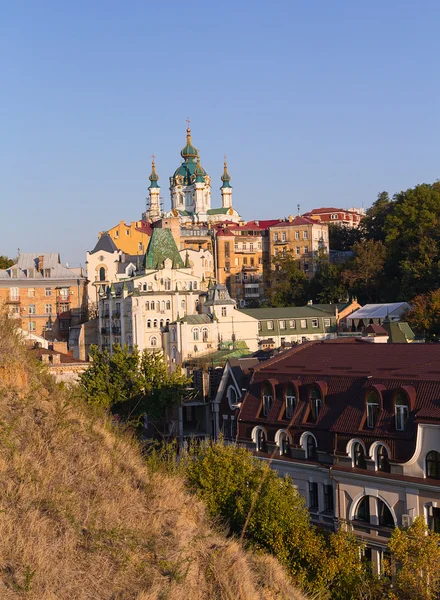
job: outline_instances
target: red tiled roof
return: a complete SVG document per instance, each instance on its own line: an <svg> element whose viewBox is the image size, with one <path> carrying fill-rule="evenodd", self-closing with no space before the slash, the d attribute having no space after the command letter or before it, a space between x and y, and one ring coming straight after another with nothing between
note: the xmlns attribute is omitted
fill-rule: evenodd
<svg viewBox="0 0 440 600"><path fill-rule="evenodd" d="M354 214L358 215L358 213L357 212L345 209L339 208L329 207L331 208L322 208L314 209L304 214L307 215L323 214L330 213L337 213L335 212Z"/></svg>
<svg viewBox="0 0 440 600"><path fill-rule="evenodd" d="M317 225L317 221L313 219L311 219L305 216L297 216L291 221L287 220L285 221L279 221L270 227L285 227L303 225L313 224Z"/></svg>

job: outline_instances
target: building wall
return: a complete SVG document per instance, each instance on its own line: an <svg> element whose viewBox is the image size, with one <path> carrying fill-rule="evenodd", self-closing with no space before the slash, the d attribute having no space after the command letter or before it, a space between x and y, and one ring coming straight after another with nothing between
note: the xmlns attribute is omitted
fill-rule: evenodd
<svg viewBox="0 0 440 600"><path fill-rule="evenodd" d="M119 224L108 230L107 232L118 248L127 254L134 255L138 254L143 255L147 249L150 237L147 233L139 230L142 226L142 222L138 221L132 222L128 224L121 220ZM99 233L102 235L103 231Z"/></svg>

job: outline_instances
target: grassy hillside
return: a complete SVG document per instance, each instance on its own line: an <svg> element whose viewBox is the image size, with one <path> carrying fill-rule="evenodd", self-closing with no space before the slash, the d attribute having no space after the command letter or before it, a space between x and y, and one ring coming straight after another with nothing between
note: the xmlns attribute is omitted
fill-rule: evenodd
<svg viewBox="0 0 440 600"><path fill-rule="evenodd" d="M292 588L283 570L273 558L245 552L238 543L213 530L201 503L186 492L180 478L149 473L136 442L113 426L108 419L95 413L55 385L51 379L21 347L8 321L0 318L0 599L5 600L24 598L31 600L120 600L277 599L302 599L301 595Z"/></svg>

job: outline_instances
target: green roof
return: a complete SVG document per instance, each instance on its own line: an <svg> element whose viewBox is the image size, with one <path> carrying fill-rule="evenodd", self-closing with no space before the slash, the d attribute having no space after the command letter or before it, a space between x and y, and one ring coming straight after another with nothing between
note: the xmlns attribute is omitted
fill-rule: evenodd
<svg viewBox="0 0 440 600"><path fill-rule="evenodd" d="M151 183L150 184L149 189L153 188L157 188L159 187L158 183L159 177L156 172L155 167L155 163L153 159L152 166L152 171L150 175L149 179Z"/></svg>
<svg viewBox="0 0 440 600"><path fill-rule="evenodd" d="M198 154L198 149L193 146L191 136L191 131L189 127L187 130L187 141L185 147L181 150L181 155L186 161L188 158L192 159L196 158Z"/></svg>
<svg viewBox="0 0 440 600"><path fill-rule="evenodd" d="M225 159L224 166L224 172L221 178L222 182L223 182L221 188L231 188L230 181L231 178L227 170L227 163Z"/></svg>
<svg viewBox="0 0 440 600"><path fill-rule="evenodd" d="M240 309L240 311L259 320L269 319L298 318L302 318L322 316L328 316L328 312L317 308L315 305L305 305L307 306L293 307L260 308L252 309ZM322 315L319 315L320 312L326 313Z"/></svg>
<svg viewBox="0 0 440 600"><path fill-rule="evenodd" d="M227 214L229 210L229 208L220 208L216 209L209 209L207 212L208 215L225 214Z"/></svg>
<svg viewBox="0 0 440 600"><path fill-rule="evenodd" d="M382 325L384 329L388 332L389 336L389 341L392 343L407 343L411 342L415 339L415 335L409 324L405 322L384 322Z"/></svg>
<svg viewBox="0 0 440 600"><path fill-rule="evenodd" d="M193 325L202 324L212 323L212 320L208 314L198 314L194 315L187 315L180 320L183 322L185 322Z"/></svg>
<svg viewBox="0 0 440 600"><path fill-rule="evenodd" d="M170 229L154 228L150 240L144 259L144 265L145 269L162 269L166 259L170 259L172 262L172 268L184 268L184 264L177 247L171 231Z"/></svg>
<svg viewBox="0 0 440 600"><path fill-rule="evenodd" d="M225 365L227 361L233 358L240 358L252 355L245 342L241 341L231 342L222 342L223 347L231 346L232 347L222 350L218 350L210 354L206 354L200 357L189 359L185 362L198 365L205 364L215 366L221 366Z"/></svg>

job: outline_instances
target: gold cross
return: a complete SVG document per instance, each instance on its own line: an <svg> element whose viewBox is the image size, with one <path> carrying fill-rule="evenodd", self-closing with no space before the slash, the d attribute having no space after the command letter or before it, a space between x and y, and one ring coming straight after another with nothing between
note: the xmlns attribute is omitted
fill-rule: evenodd
<svg viewBox="0 0 440 600"><path fill-rule="evenodd" d="M155 160L155 156L156 155L152 154L152 159L153 163Z"/></svg>
<svg viewBox="0 0 440 600"><path fill-rule="evenodd" d="M227 159L227 155L225 153L224 158L225 163Z"/></svg>
<svg viewBox="0 0 440 600"><path fill-rule="evenodd" d="M188 118L187 116L186 121L189 129L190 121L189 116Z"/></svg>

